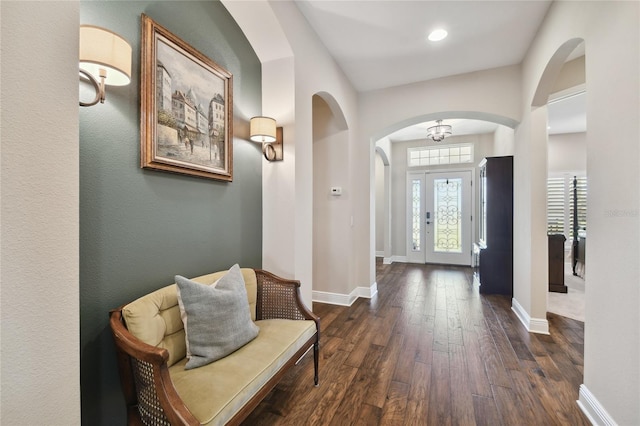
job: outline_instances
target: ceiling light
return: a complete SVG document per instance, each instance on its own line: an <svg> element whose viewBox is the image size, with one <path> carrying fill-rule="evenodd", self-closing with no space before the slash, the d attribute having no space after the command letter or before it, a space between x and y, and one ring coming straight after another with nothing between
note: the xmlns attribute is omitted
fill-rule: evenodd
<svg viewBox="0 0 640 426"><path fill-rule="evenodd" d="M446 137L452 135L452 129L450 125L442 125L442 120L436 120L436 126L429 127L427 130L427 137L431 138L435 142L441 142Z"/></svg>
<svg viewBox="0 0 640 426"><path fill-rule="evenodd" d="M446 30L442 29L436 29L429 34L428 39L431 41L438 41L442 40L447 37L448 33Z"/></svg>

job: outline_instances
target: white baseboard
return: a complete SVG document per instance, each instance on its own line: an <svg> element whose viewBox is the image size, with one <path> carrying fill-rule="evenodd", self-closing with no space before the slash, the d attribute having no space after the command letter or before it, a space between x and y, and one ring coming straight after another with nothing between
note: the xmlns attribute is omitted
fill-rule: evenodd
<svg viewBox="0 0 640 426"><path fill-rule="evenodd" d="M369 287L357 287L349 294L342 294L329 292L315 291L312 292L312 300L315 302L344 306L351 306L359 297L366 298L373 298L377 293L377 283L375 282Z"/></svg>
<svg viewBox="0 0 640 426"><path fill-rule="evenodd" d="M512 298L512 309L516 314L518 318L528 331L530 332L549 335L549 327L547 319L535 318L531 318L524 308L519 304L515 298Z"/></svg>
<svg viewBox="0 0 640 426"><path fill-rule="evenodd" d="M344 306L351 306L357 298L353 293L349 294L350 295L329 292L313 291L312 294L312 298L313 302L325 303L328 304Z"/></svg>
<svg viewBox="0 0 640 426"><path fill-rule="evenodd" d="M387 258L386 256L384 259L383 257L383 264L388 265L388 264L392 264L393 262L392 257Z"/></svg>
<svg viewBox="0 0 640 426"><path fill-rule="evenodd" d="M376 251L375 256L378 257L384 257L384 251Z"/></svg>
<svg viewBox="0 0 640 426"><path fill-rule="evenodd" d="M581 384L579 390L579 398L577 401L578 406L593 425L612 426L616 426L617 424L591 392L587 388L584 384Z"/></svg>
<svg viewBox="0 0 640 426"><path fill-rule="evenodd" d="M370 299L377 295L378 292L377 287L377 282L375 282L369 287L357 287L356 289L358 297L366 298Z"/></svg>

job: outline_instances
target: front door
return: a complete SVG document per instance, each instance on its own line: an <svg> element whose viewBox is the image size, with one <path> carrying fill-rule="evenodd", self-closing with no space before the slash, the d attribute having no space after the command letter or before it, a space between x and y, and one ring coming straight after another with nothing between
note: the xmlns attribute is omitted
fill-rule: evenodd
<svg viewBox="0 0 640 426"><path fill-rule="evenodd" d="M471 265L471 245L472 221L471 204L471 171L452 171L454 172L411 173L408 180L409 206L408 229L409 243L407 258L408 262L465 265Z"/></svg>

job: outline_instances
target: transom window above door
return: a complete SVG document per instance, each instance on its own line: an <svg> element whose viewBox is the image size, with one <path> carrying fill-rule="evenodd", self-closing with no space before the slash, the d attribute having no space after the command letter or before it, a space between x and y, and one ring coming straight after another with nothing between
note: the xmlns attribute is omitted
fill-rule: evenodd
<svg viewBox="0 0 640 426"><path fill-rule="evenodd" d="M446 145L428 146L408 148L407 152L408 156L408 167L413 167L439 165L459 164L464 163L473 163L473 144L456 144L454 145Z"/></svg>

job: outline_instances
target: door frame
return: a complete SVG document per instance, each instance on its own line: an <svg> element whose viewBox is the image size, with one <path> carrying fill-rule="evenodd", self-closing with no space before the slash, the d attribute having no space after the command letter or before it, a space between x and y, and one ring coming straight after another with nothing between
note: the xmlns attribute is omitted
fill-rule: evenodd
<svg viewBox="0 0 640 426"><path fill-rule="evenodd" d="M471 209L470 237L470 260L468 265L461 266L473 266L473 245L476 238L477 231L475 226L477 214L476 207L476 195L477 167L471 167L464 167L424 170L415 170L407 171L406 176L406 184L405 188L406 200L405 206L406 210L406 224L405 228L406 242L406 261L409 263L427 263L426 250L426 237L424 225L426 209L425 207L426 203L425 197L426 191L426 174L452 173L469 172L471 181L470 209ZM413 250L412 245L412 230L411 225L412 221L411 188L411 183L417 177L421 179L421 188L422 192L420 209L421 211L421 237L422 247L420 253Z"/></svg>

